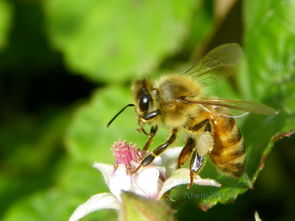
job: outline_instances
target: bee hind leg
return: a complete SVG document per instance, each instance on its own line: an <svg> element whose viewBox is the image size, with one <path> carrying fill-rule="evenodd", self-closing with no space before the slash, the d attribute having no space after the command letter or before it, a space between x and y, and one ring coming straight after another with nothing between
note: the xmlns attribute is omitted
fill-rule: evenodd
<svg viewBox="0 0 295 221"><path fill-rule="evenodd" d="M177 167L178 168L179 168L187 161L191 154L194 148L196 143L194 139L190 137L189 137L186 142L186 143L181 152L178 158Z"/></svg>
<svg viewBox="0 0 295 221"><path fill-rule="evenodd" d="M201 169L204 162L204 157L199 155L196 150L193 153L190 163L190 185L189 183L188 188L191 188L193 184L194 180L194 178L196 174Z"/></svg>

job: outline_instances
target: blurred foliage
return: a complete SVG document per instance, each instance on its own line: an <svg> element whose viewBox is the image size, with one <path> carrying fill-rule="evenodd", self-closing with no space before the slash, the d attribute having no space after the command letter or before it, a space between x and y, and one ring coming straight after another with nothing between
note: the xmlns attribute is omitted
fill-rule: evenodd
<svg viewBox="0 0 295 221"><path fill-rule="evenodd" d="M3 0L1 0L0 3L0 50L5 46L7 39L8 32L11 25L12 11L11 5L9 1Z"/></svg>
<svg viewBox="0 0 295 221"><path fill-rule="evenodd" d="M20 220L66 220L77 206L96 193L108 191L100 175L91 165L95 161L112 163L111 144L120 138L142 145L147 137L134 131L137 127L134 110L128 109L107 129L106 124L121 107L133 101L130 86L134 79L147 73L156 78L161 73L184 71L190 65L188 61L194 61L208 50L220 44L231 41L239 42L245 50L239 73L228 81L221 81L207 87L208 94L226 98L234 98L258 101L279 110L279 114L271 117L251 115L239 120L247 151L247 171L239 181L220 173L208 158L201 175L215 179L223 184L222 188L206 187L194 187L190 190L181 187L173 190L171 197L177 200L171 204L176 211L177 220L210 220L222 217L228 220L253 220L254 210L258 211L263 220L294 220L295 210L292 196L295 152L294 147L295 136L283 137L275 143L271 140L275 134L295 129L295 5L293 0L238 1L232 5L227 1L221 1L225 7L217 8L217 1L167 1L143 0L113 1L78 0L10 1L0 0L0 95L1 99L0 124L0 219L5 221ZM116 220L116 211L100 211L82 220ZM169 135L165 128L161 128L153 146L160 144ZM219 202L227 203L236 199L236 203L231 205L218 205L204 214L197 207L206 210ZM243 193L254 186L255 188L237 198L239 194ZM229 9L220 16L221 8ZM182 144L183 140L179 139L178 144ZM257 174L262 170L261 177Z"/></svg>
<svg viewBox="0 0 295 221"><path fill-rule="evenodd" d="M69 67L92 79L100 81L116 81L129 79L137 73L146 73L155 68L164 57L178 49L185 36L191 15L194 8L194 4L192 0L184 1L179 0L171 1L167 0L159 1L154 0L150 1L128 1L122 0L98 1L94 0L90 1L85 1L82 5L80 0L47 0L45 6L47 15L48 31L55 47L64 52L66 61Z"/></svg>

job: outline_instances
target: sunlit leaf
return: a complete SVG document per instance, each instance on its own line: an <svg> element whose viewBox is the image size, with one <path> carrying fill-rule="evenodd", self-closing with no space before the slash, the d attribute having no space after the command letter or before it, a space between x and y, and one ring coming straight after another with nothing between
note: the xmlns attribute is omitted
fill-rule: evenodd
<svg viewBox="0 0 295 221"><path fill-rule="evenodd" d="M95 80L112 81L124 80L138 74L148 73L158 65L164 57L176 51L181 45L188 30L187 26L192 13L194 9L193 1L183 1L179 0L173 1L142 1L120 0L100 1L92 0L88 1L78 0L47 0L45 6L45 11L47 19L48 31L53 45L64 53L67 65L72 69L81 73L90 78Z"/></svg>

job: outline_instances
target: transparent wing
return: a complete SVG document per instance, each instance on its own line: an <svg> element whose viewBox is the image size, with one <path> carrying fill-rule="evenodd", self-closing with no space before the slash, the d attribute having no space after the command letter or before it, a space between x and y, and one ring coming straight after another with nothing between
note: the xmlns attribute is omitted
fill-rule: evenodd
<svg viewBox="0 0 295 221"><path fill-rule="evenodd" d="M213 114L219 116L230 118L234 118L234 119L243 117L249 114L249 112L233 109L226 108L218 106L207 106L200 104L199 104L204 110Z"/></svg>
<svg viewBox="0 0 295 221"><path fill-rule="evenodd" d="M236 116L230 116L233 117L241 117L247 114L247 113L251 113L267 115L273 115L279 113L272 108L260 103L249 101L234 100L226 99L219 99L207 100L193 101L185 100L184 98L183 102L185 103L192 104L198 104L204 108L206 110L210 112L217 112L219 106L220 107L227 108L237 110L239 110L241 114ZM220 113L220 115L228 117L230 117L229 115L222 113Z"/></svg>
<svg viewBox="0 0 295 221"><path fill-rule="evenodd" d="M225 76L228 76L232 74L235 68L239 62L242 55L243 54L242 49L237 43L228 43L219 46L215 48L209 52L197 63L187 70L184 74L190 75L194 77L199 77L205 74L210 73L220 73Z"/></svg>

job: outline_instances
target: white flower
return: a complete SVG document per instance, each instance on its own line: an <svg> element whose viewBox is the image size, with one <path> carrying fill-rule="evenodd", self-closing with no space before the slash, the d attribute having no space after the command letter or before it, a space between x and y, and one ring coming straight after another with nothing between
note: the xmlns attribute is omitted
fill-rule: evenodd
<svg viewBox="0 0 295 221"><path fill-rule="evenodd" d="M106 183L109 188L111 193L100 193L93 196L88 200L77 208L70 217L69 221L76 221L92 212L103 209L114 209L119 210L121 201L121 192L128 191L147 198L158 200L168 191L176 186L190 183L189 169L185 168L176 169L176 162L182 148L178 147L169 149L160 156L155 158L154 162L149 166L141 168L133 174L130 173L139 165L140 161L143 157L144 153L137 150L135 145L129 144L123 140L118 142L115 142L112 148L116 160L115 162L115 166L102 163L94 163L93 167L99 170L102 174ZM199 176L197 174L194 180L194 184L220 187L221 185L214 180L208 179L203 179Z"/></svg>

